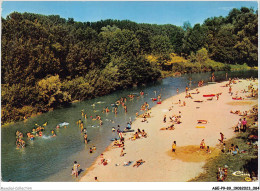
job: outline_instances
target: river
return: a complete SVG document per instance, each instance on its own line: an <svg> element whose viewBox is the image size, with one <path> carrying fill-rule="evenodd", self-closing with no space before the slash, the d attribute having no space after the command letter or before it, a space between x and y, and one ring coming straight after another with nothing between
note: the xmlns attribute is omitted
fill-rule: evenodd
<svg viewBox="0 0 260 191"><path fill-rule="evenodd" d="M151 98L161 94L163 100L177 94L175 89L179 88L179 92L185 91L185 86L190 86L191 89L196 88L199 80L204 80L206 85L212 73L199 73L197 74L188 74L177 77L172 77L166 78L155 83L139 87L134 87L130 89L117 91L111 94L93 99L71 104L69 107L59 109L31 118L26 121L3 126L1 129L1 169L2 181L25 182L60 182L64 181L69 182L73 182L77 180L70 175L74 160L78 162L83 170L90 166L94 161L106 148L111 143L111 139L117 137L116 133L112 131L112 126L116 128L119 124L122 131L128 122L135 119L135 113L140 110L140 106L147 101L151 108L157 102L152 102ZM16 149L15 140L16 142L15 133L17 130L21 131L24 135L36 127L36 124L41 125L48 122L42 137L36 137L33 142L24 138L26 142L26 147L22 149ZM137 96L132 100L127 99L126 103L128 112L126 114L121 106L118 107L118 114L111 113L101 113L104 107L112 108L111 104L113 104L122 97L126 97L131 93ZM241 78L254 77L258 77L258 70L251 71L238 71L228 72L228 77L237 77ZM83 120L84 126L87 130L88 138L91 141L85 146L83 136L76 122L79 118ZM215 72L216 81L221 81L226 80L225 72ZM100 127L98 121L91 120L90 116L94 116L100 115L104 124ZM62 122L68 122L69 124L67 128L62 127L56 131L56 125ZM81 109L88 115L87 119L82 118L81 113ZM89 147L96 146L97 150L90 154ZM55 129L57 137L51 137L51 130ZM145 92L144 96L138 96L141 90Z"/></svg>

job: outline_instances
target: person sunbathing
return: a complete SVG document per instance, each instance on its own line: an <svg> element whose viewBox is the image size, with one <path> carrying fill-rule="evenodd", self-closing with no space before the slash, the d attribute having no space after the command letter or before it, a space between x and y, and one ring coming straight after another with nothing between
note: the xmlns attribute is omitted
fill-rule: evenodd
<svg viewBox="0 0 260 191"><path fill-rule="evenodd" d="M191 98L192 99L191 93L190 93L186 95L185 98Z"/></svg>
<svg viewBox="0 0 260 191"><path fill-rule="evenodd" d="M241 115L239 114L241 114L240 110L232 111L231 109L230 113L237 114Z"/></svg>
<svg viewBox="0 0 260 191"><path fill-rule="evenodd" d="M143 128L141 135L143 135L141 136L147 138L147 134L144 130Z"/></svg>
<svg viewBox="0 0 260 191"><path fill-rule="evenodd" d="M174 124L173 124L166 129L168 130L174 130L175 128L174 129Z"/></svg>
<svg viewBox="0 0 260 191"><path fill-rule="evenodd" d="M141 159L137 161L136 162L133 166L133 167L137 166L138 167L144 163L144 162L146 162Z"/></svg>
<svg viewBox="0 0 260 191"><path fill-rule="evenodd" d="M145 116L141 121L142 122L148 122Z"/></svg>
<svg viewBox="0 0 260 191"><path fill-rule="evenodd" d="M197 120L198 122L198 124L207 124L207 120Z"/></svg>
<svg viewBox="0 0 260 191"><path fill-rule="evenodd" d="M119 143L120 142L116 139L115 138L114 145L115 146L117 146Z"/></svg>
<svg viewBox="0 0 260 191"><path fill-rule="evenodd" d="M137 139L140 138L137 132L133 135L134 136L130 138L132 141Z"/></svg>
<svg viewBox="0 0 260 191"><path fill-rule="evenodd" d="M175 128L174 129L174 124L171 125L171 126L164 128L166 127L159 129L162 130L174 130Z"/></svg>
<svg viewBox="0 0 260 191"><path fill-rule="evenodd" d="M101 164L105 165L104 166L108 164L107 160L106 159L102 159L101 162Z"/></svg>

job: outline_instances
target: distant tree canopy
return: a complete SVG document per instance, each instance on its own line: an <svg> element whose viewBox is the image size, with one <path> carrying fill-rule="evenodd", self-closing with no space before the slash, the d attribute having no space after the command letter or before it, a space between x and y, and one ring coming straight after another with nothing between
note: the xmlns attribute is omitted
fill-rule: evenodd
<svg viewBox="0 0 260 191"><path fill-rule="evenodd" d="M227 17L215 17L206 19L203 24L197 24L192 27L189 22L185 22L183 28L174 25L140 24L127 20L103 20L96 22L76 22L73 18L65 19L57 15L46 16L38 14L14 12L2 19L1 60L2 100L2 121L19 120L23 114L29 114L33 112L46 111L51 108L65 104L76 99L81 100L106 94L112 91L157 80L161 75L161 70L182 69L182 63L172 68L174 62L170 55L172 53L194 61L195 65L189 65L190 68L203 64L206 58L219 62L231 64L242 64L246 63L251 66L256 66L258 62L258 15L254 10L243 7L239 9L233 9ZM148 54L158 58L159 65L146 60Z"/></svg>

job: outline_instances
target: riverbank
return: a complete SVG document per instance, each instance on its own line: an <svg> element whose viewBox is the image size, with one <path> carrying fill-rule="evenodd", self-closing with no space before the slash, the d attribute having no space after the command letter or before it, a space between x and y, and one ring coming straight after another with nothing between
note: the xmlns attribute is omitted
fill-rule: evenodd
<svg viewBox="0 0 260 191"><path fill-rule="evenodd" d="M165 100L151 109L151 118L148 118L148 123L141 122L142 118L138 118L133 122L132 127L134 130L143 129L147 132L148 138L141 138L134 141L129 140L133 133L127 133L125 136L125 155L120 157L121 148L113 148L111 144L103 154L103 157L108 160L108 165L104 166L100 164L101 159L99 157L91 167L87 169L80 181L94 181L94 177L97 177L98 181L111 182L156 182L160 181L165 182L180 182L187 181L197 176L203 172L203 167L209 157L215 156L220 152L218 147L221 131L228 140L235 135L233 128L241 116L230 113L231 110L238 110L243 111L248 110L257 103L257 100L246 99L242 100L232 100L232 96L228 93L228 87L223 87L228 82L222 82L199 88L199 94L191 94L192 98L185 98L185 92ZM242 81L232 85L232 92L237 93L237 96L245 97L248 93L241 93L241 90L247 89L247 86L252 82L257 88L257 82L242 80ZM175 130L159 130L163 128L170 126L169 116L175 115L179 115L179 110L181 113L181 124L175 124ZM205 151L200 151L199 146L202 139L205 139L205 143L212 149L212 154L205 154ZM205 94L216 94L221 93L218 101L215 96L212 100L202 96ZM133 164L140 159L146 161L140 167L133 167ZM171 145L174 140L177 144L176 153L171 153ZM207 120L208 124L197 124L197 120ZM126 161L134 161L130 166L123 166ZM165 114L167 118L166 123L162 122ZM184 100L187 106L181 106ZM190 93L197 93L193 89ZM188 156L189 160L185 160L185 156ZM204 101L202 102L193 102L195 101ZM181 100L181 104L177 103ZM241 102L243 104L235 104Z"/></svg>

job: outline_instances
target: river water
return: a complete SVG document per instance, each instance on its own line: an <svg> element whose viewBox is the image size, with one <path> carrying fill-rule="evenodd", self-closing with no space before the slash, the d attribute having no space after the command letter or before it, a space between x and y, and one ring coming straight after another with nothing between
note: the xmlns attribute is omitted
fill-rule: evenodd
<svg viewBox="0 0 260 191"><path fill-rule="evenodd" d="M135 113L140 110L140 106L147 101L151 108L157 102L152 102L151 98L155 97L160 93L163 100L177 94L175 89L179 88L179 92L185 91L185 86L190 86L191 89L196 88L199 80L209 81L211 73L201 73L197 74L189 74L178 77L169 77L155 83L140 87L134 87L130 89L117 91L111 94L93 99L72 104L68 107L59 109L31 118L24 122L19 122L1 127L1 175L2 181L27 182L52 182L50 181L59 182L63 181L72 182L77 181L74 177L70 175L74 160L78 162L83 170L91 165L94 161L106 148L111 143L111 139L116 138L117 134L110 129L119 125L122 131L128 122L135 119ZM21 131L24 135L37 126L35 124L41 125L48 122L42 137L36 137L33 142L24 138L26 142L26 147L22 149L16 149L15 140L16 142L15 133L17 130ZM132 100L127 99L126 103L128 112L126 114L121 106L119 106L117 115L111 112L106 114L102 112L103 108L107 107L111 110L114 103L122 97L127 97L130 93L138 95L141 90L145 92L144 96L136 97ZM245 78L258 76L258 71L244 71L228 72L228 77L234 77ZM85 146L83 136L76 122L79 118L83 120L84 126L87 130L88 138L91 141ZM215 72L216 81L221 81L226 80L225 72ZM94 116L100 115L104 124L100 127L98 121L91 120L90 116ZM55 128L60 122L69 122L68 128L61 128L57 131ZM96 146L97 150L91 154L89 152L89 147ZM81 113L81 109L88 115L87 119L82 118ZM54 129L57 135L56 137L51 137L51 130ZM83 171L79 177L85 172Z"/></svg>

